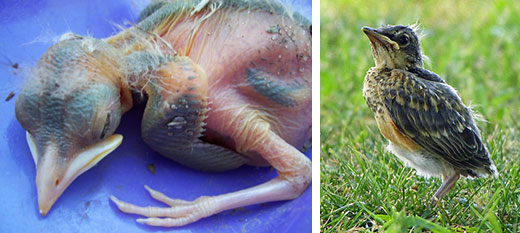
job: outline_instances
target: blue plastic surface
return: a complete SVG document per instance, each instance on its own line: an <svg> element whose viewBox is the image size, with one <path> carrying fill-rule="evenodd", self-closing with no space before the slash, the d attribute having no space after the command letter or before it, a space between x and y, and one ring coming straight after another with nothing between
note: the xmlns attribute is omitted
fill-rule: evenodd
<svg viewBox="0 0 520 233"><path fill-rule="evenodd" d="M266 182L276 176L276 172L268 169L245 166L232 171L213 174L199 172L186 168L167 159L150 150L140 139L140 120L144 106L138 106L123 116L120 126L116 132L124 136L122 145L91 169L80 176L73 182L56 202L47 216L39 216L35 183L35 166L25 139L25 132L15 119L14 106L16 97L7 102L3 100L12 91L17 93L30 69L44 52L63 33L69 31L77 34L103 38L116 33L118 29L111 23L122 24L126 21L135 22L136 15L147 3L138 1L82 1L50 0L46 1L3 1L0 11L0 108L1 116L0 131L0 232L132 232L155 231L184 232L311 232L311 186L296 200L260 204L223 212L180 228L166 228L146 226L135 222L137 216L122 213L108 200L111 194L125 201L139 205L165 206L150 197L144 188L145 184L173 198L192 200L202 195L216 195L236 191ZM310 16L310 0L303 3L307 8L303 13ZM155 175L146 168L149 162L155 165ZM306 153L310 158L310 150Z"/></svg>

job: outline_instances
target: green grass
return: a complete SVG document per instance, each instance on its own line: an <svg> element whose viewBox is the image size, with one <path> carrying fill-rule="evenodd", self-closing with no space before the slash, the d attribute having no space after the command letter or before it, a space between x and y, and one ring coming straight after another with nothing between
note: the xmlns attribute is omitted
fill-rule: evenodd
<svg viewBox="0 0 520 233"><path fill-rule="evenodd" d="M362 232L366 231L405 232L520 232L520 20L520 3L516 1L405 1L349 0L337 1L321 1L320 75L321 83L321 108L320 112L321 144L321 190L320 211L322 232ZM372 114L363 100L362 85L366 71L374 65L368 40L360 30L362 26L378 27L381 23L398 24L413 24L418 22L426 35L421 41L421 47L430 60L426 68L437 73L457 90L464 102L473 106L487 121L477 122L491 156L499 172L499 177L475 180L461 179L453 190L441 200L441 205L434 208L429 206L429 199L442 182L437 178L426 179L418 176L414 170L406 167L393 155L385 151L387 141L381 136Z"/></svg>

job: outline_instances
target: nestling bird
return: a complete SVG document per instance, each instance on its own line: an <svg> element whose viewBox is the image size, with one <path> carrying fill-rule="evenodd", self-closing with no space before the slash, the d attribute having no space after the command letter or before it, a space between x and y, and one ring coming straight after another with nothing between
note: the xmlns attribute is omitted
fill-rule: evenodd
<svg viewBox="0 0 520 233"><path fill-rule="evenodd" d="M376 121L382 134L389 142L387 149L397 156L405 165L416 169L418 175L440 177L444 180L441 186L430 200L433 205L453 188L461 175L466 177L477 178L497 174L496 169L489 157L488 151L483 143L478 129L474 122L471 109L465 106L455 90L436 74L424 68L420 46L418 37L414 29L408 26L383 26L377 29L363 27L362 30L369 38L375 63L375 67L370 68L364 80L363 94L367 104L375 116Z"/></svg>
<svg viewBox="0 0 520 233"><path fill-rule="evenodd" d="M273 166L279 174L276 178L253 187L215 196L203 196L193 201L177 200L144 186L153 198L165 203L169 207L140 207L109 197L120 211L145 216L137 222L158 226L182 226L222 211L249 205L297 198L309 185L311 178L311 161L300 151L311 136L311 62L310 21L276 1L265 0L209 1L154 1L140 13L138 24L108 38L100 39L67 33L42 56L20 92L15 107L17 120L26 131L27 141L37 169L36 182L40 213L45 216L53 204L73 180L119 146L123 137L114 133L123 114L133 106L132 92L143 94L147 99L141 126L142 140L160 154L193 169L212 172L230 170L244 165Z"/></svg>

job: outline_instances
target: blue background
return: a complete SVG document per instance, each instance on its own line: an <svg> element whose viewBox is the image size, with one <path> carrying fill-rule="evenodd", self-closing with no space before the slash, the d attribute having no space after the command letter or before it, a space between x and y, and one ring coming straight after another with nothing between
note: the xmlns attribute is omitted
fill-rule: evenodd
<svg viewBox="0 0 520 233"><path fill-rule="evenodd" d="M124 201L139 205L165 206L150 197L144 188L145 184L173 198L192 200L202 195L216 195L235 191L263 183L276 176L276 172L268 169L245 166L232 171L214 174L202 173L184 167L162 157L148 148L140 138L140 121L144 106L137 106L123 116L120 126L116 132L124 136L122 145L91 169L80 176L70 185L56 202L47 216L43 218L38 211L35 178L35 166L25 139L25 133L16 120L14 110L16 97L7 102L3 99L13 90L16 94L38 58L64 33L68 31L78 34L102 38L115 34L118 30L113 24L122 24L126 21L135 22L137 14L146 6L146 1L80 1L51 0L47 1L2 1L0 11L0 186L0 232L127 232L158 231L181 232L311 232L311 186L296 200L262 204L226 211L180 228L166 228L146 226L135 222L137 216L121 213L108 198L112 194ZM310 0L302 3L305 7L299 9L310 19ZM154 163L156 172L152 174L145 166L149 163ZM16 62L19 68L11 67ZM310 158L310 150L306 153Z"/></svg>

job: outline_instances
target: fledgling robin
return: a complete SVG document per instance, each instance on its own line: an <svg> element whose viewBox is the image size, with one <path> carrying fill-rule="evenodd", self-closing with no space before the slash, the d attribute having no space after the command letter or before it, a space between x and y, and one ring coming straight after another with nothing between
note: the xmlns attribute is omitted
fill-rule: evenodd
<svg viewBox="0 0 520 233"><path fill-rule="evenodd" d="M412 28L407 26L383 26L377 29L363 27L362 30L369 38L375 63L375 67L370 68L364 80L363 94L366 102L375 115L375 119L382 134L390 142L387 148L408 166L416 169L419 175L442 177L443 183L431 199L431 203L435 205L437 200L449 192L455 185L460 176L476 178L497 174L496 169L489 157L488 150L482 142L479 131L473 120L471 109L465 106L454 89L436 74L424 68L418 36Z"/></svg>

